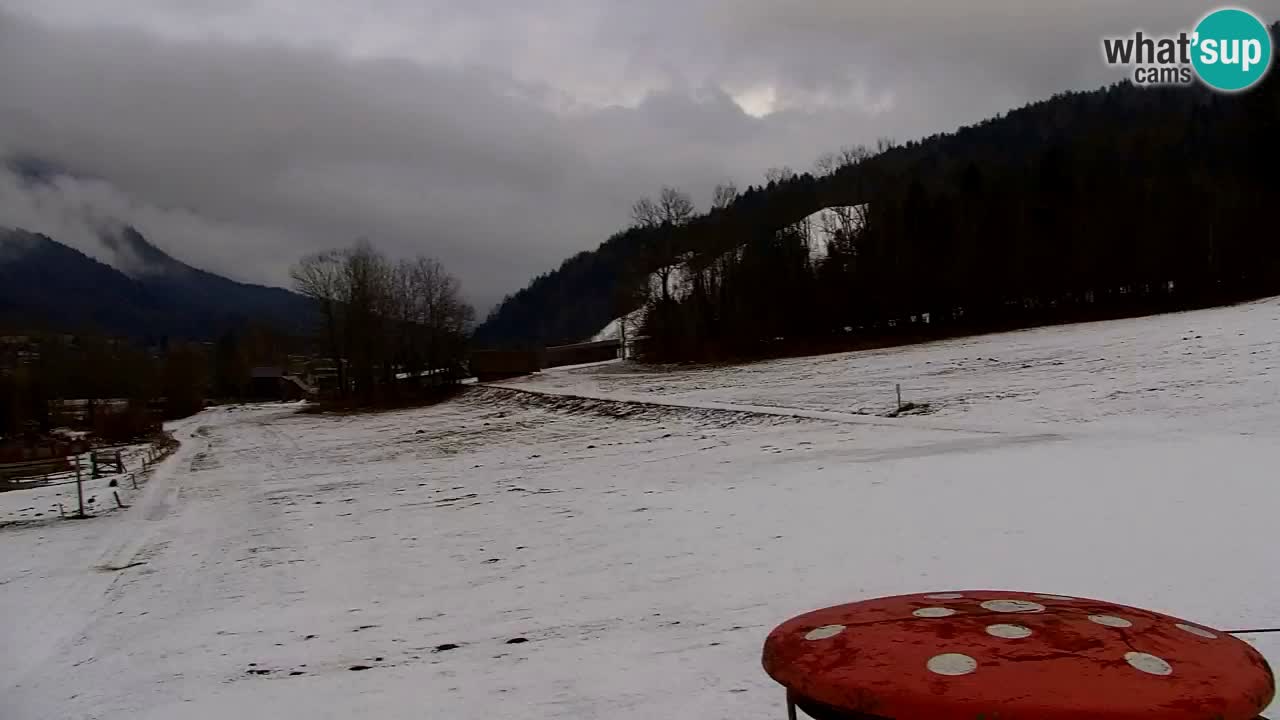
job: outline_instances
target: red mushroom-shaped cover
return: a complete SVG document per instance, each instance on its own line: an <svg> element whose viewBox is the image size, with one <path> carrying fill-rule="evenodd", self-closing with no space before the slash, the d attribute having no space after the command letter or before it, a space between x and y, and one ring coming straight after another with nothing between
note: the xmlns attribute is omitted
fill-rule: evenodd
<svg viewBox="0 0 1280 720"><path fill-rule="evenodd" d="M1274 677L1264 658L1249 645L1227 634L1165 615L1095 600L1005 591L967 591L883 598L816 611L785 622L767 637L763 659L766 672L800 699L850 713L902 720L1084 720L1160 719L1165 720L1253 720L1274 698Z"/></svg>

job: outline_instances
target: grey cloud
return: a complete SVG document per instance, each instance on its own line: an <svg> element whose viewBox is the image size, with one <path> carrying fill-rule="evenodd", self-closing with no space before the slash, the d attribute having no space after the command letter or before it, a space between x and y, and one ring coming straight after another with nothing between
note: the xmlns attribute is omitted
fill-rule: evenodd
<svg viewBox="0 0 1280 720"><path fill-rule="evenodd" d="M20 11L0 12L0 149L46 157L91 178L36 191L0 176L0 226L21 221L90 249L89 220L107 215L136 225L159 245L187 262L243 279L284 284L288 266L303 254L368 237L396 255L431 253L456 271L479 304L491 302L575 252L592 247L626 222L631 201L665 183L687 187L705 204L716 181L757 182L768 165L806 166L823 150L885 136L907 139L965 124L1061 90L1095 86L1122 77L1099 62L1099 37L1143 27L1169 31L1189 25L1206 7L1184 0L1127 3L1081 0L1067 7L1008 2L792 0L517 1L305 0L100 3L95 0L6 0ZM743 113L733 98L762 88L774 96L777 112L758 119ZM1262 15L1280 16L1280 0L1253 6Z"/></svg>

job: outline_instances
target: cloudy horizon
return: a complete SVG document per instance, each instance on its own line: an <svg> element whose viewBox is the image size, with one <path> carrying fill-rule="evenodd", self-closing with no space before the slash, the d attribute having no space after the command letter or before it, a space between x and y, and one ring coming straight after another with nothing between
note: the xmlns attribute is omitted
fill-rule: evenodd
<svg viewBox="0 0 1280 720"><path fill-rule="evenodd" d="M627 224L631 203L667 184L686 189L705 208L716 183L759 184L769 166L808 169L821 152L886 136L906 141L971 123L1061 91L1093 88L1125 77L1100 61L1099 38L1140 28L1165 33L1188 27L1212 5L1178 0L1153 0L1117 6L1102 0L1033 9L1009 0L861 2L829 0L700 0L624 3L613 0L503 0L495 2L376 0L355 5L337 0L139 0L122 9L92 0L0 0L0 156L38 156L78 175L35 188L0 170L0 224L42 232L97 257L93 223L104 218L134 225L159 247L190 264L240 280L287 286L289 267L303 255L368 238L394 257L431 254L455 272L481 311L573 254L593 248ZM1269 22L1280 16L1280 0L1246 5Z"/></svg>

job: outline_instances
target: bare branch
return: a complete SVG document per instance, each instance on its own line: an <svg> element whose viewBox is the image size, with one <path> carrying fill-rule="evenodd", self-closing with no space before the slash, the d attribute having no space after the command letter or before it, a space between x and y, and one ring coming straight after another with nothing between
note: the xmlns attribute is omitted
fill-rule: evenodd
<svg viewBox="0 0 1280 720"><path fill-rule="evenodd" d="M766 170L765 177L767 182L772 184L790 181L796 177L795 171L788 166L770 168Z"/></svg>
<svg viewBox="0 0 1280 720"><path fill-rule="evenodd" d="M730 181L717 185L714 191L712 206L713 209L724 209L730 206L737 199L739 192L735 184Z"/></svg>
<svg viewBox="0 0 1280 720"><path fill-rule="evenodd" d="M662 222L674 226L680 226L689 222L694 216L696 209L689 195L672 187L664 187L660 194L658 204Z"/></svg>
<svg viewBox="0 0 1280 720"><path fill-rule="evenodd" d="M661 214L657 204L650 198L645 197L635 203L632 208L632 217L634 226L642 228L655 227L662 223Z"/></svg>

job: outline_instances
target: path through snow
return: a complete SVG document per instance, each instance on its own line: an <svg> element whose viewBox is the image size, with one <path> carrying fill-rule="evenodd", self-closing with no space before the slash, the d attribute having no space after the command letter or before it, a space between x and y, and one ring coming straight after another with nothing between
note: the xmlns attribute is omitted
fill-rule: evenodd
<svg viewBox="0 0 1280 720"><path fill-rule="evenodd" d="M760 670L760 647L769 628L796 613L853 599L915 591L986 587L1099 597L1171 613L1220 628L1280 626L1280 582L1272 574L1279 443L1275 302L1192 314L992 336L859 358L840 356L644 378L642 372L611 390L608 367L548 375L519 386L562 393L586 387L595 398L558 397L481 387L434 408L367 416L305 417L282 405L217 409L181 424L184 446L130 512L89 522L0 530L3 608L25 608L22 628L6 623L2 645L28 649L4 660L0 715L7 718L523 718L781 718L781 692ZM819 413L845 414L901 368L929 367L951 363L927 380L942 413L899 421L840 422ZM958 360L1044 356L1041 368L1009 374ZM1192 328L1222 344L1181 356L1169 327ZM734 411L740 405L799 407L813 416ZM1123 360L1118 346L1156 358L1150 372ZM990 394L1000 377L1042 391ZM610 401L611 391L690 407ZM1277 662L1280 638L1249 638Z"/></svg>

